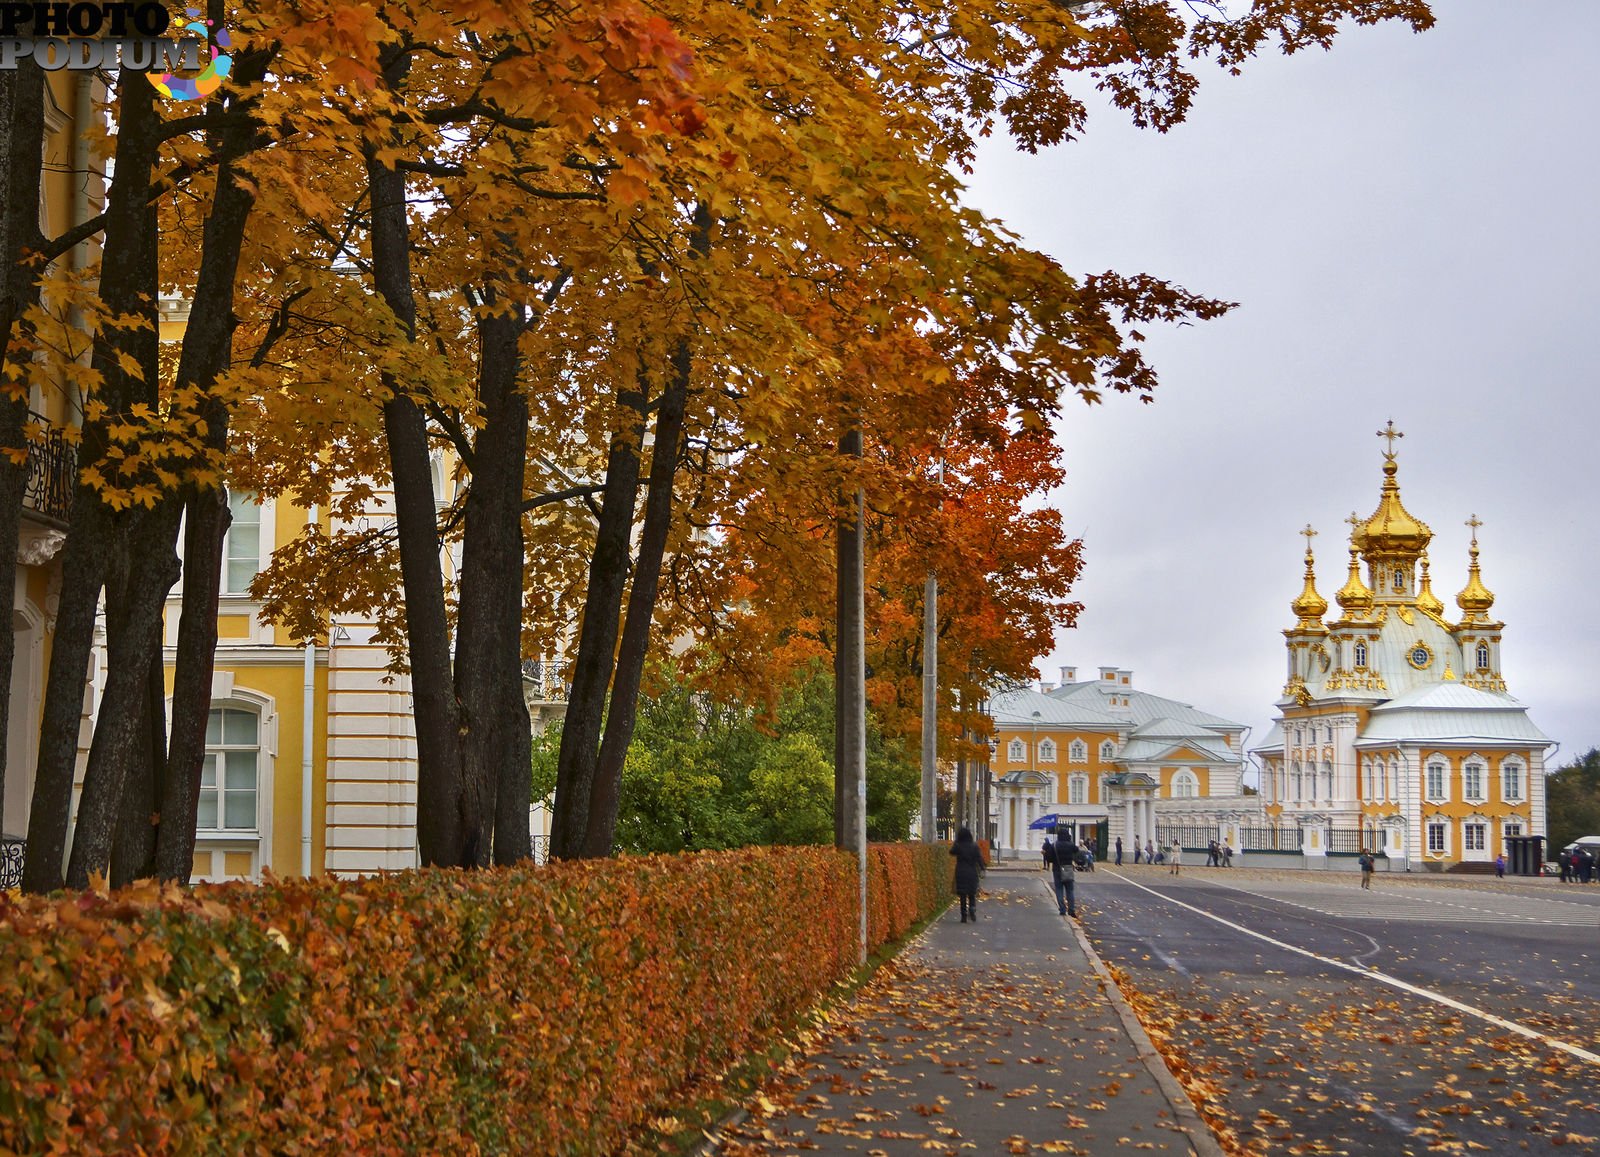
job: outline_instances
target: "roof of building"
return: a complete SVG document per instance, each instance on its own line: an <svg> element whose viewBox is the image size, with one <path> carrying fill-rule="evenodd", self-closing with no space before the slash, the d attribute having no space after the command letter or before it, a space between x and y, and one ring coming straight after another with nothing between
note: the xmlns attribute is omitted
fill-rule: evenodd
<svg viewBox="0 0 1600 1157"><path fill-rule="evenodd" d="M1528 717L1526 706L1509 694L1479 690L1453 681L1414 689L1374 708L1357 741L1358 745L1414 740L1509 741L1546 745L1552 742Z"/></svg>
<svg viewBox="0 0 1600 1157"><path fill-rule="evenodd" d="M1085 680L1064 684L1048 693L1049 698L1082 705L1107 714L1113 714L1137 728L1161 719L1207 730L1242 731L1246 725L1196 709L1190 704L1170 699L1107 680ZM1103 705L1102 701L1114 697L1128 699L1127 708Z"/></svg>
<svg viewBox="0 0 1600 1157"><path fill-rule="evenodd" d="M1019 687L995 693L990 699L988 713L999 727L1058 726L1079 726L1101 730L1127 730L1131 720L1088 704L1068 702L1026 687Z"/></svg>

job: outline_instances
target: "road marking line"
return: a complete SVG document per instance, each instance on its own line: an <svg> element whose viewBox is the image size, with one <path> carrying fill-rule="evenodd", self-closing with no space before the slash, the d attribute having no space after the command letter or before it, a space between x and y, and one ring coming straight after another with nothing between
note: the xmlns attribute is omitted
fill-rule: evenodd
<svg viewBox="0 0 1600 1157"><path fill-rule="evenodd" d="M1257 939L1281 949L1354 974L1379 981L1409 994L1429 1000L1478 1019L1512 1033L1541 1043L1591 1064L1600 1064L1600 1055L1475 1006L1454 999L1442 993L1421 987L1376 969L1358 966L1276 939L1169 896L1114 872L1116 877L1166 902L1190 911L1243 934Z"/></svg>

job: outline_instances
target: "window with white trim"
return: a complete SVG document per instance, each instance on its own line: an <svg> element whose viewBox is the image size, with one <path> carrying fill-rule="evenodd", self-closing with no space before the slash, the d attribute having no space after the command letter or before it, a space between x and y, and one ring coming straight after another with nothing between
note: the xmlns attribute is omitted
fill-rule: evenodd
<svg viewBox="0 0 1600 1157"><path fill-rule="evenodd" d="M1377 778L1374 764L1369 760L1364 762L1366 793L1366 798L1372 800L1377 798Z"/></svg>
<svg viewBox="0 0 1600 1157"><path fill-rule="evenodd" d="M1102 762L1109 762L1114 760L1116 755L1116 748L1113 741L1107 740L1101 743L1099 749L1099 757Z"/></svg>
<svg viewBox="0 0 1600 1157"><path fill-rule="evenodd" d="M1198 780L1192 772L1185 770L1177 772L1172 778L1171 793L1172 798L1194 798L1198 796Z"/></svg>
<svg viewBox="0 0 1600 1157"><path fill-rule="evenodd" d="M1054 763L1056 760L1056 746L1053 740L1047 739L1039 742L1039 761L1042 763Z"/></svg>
<svg viewBox="0 0 1600 1157"><path fill-rule="evenodd" d="M1071 775L1068 782L1068 804L1073 805L1085 805L1088 801L1088 777L1084 775Z"/></svg>
<svg viewBox="0 0 1600 1157"><path fill-rule="evenodd" d="M1446 851L1446 825L1442 822L1430 822L1427 826L1427 848L1430 853L1441 854Z"/></svg>
<svg viewBox="0 0 1600 1157"><path fill-rule="evenodd" d="M1522 835L1523 831L1523 827L1520 820L1512 820L1504 823L1503 828L1503 837L1513 837Z"/></svg>
<svg viewBox="0 0 1600 1157"><path fill-rule="evenodd" d="M1429 760L1426 770L1426 795L1429 800L1438 801L1446 799L1446 764L1441 760Z"/></svg>
<svg viewBox="0 0 1600 1157"><path fill-rule="evenodd" d="M208 831L253 832L258 830L258 782L260 747L260 719L255 712L236 707L213 707L208 718L205 755L199 799L196 829Z"/></svg>
<svg viewBox="0 0 1600 1157"><path fill-rule="evenodd" d="M1487 825L1483 823L1472 822L1463 825L1464 850L1480 852L1487 850Z"/></svg>
<svg viewBox="0 0 1600 1157"><path fill-rule="evenodd" d="M1087 744L1080 739L1074 739L1069 746L1069 761L1075 763L1087 762L1088 752Z"/></svg>
<svg viewBox="0 0 1600 1157"><path fill-rule="evenodd" d="M1519 761L1512 759L1504 759L1501 764L1501 794L1503 799L1509 801L1520 801L1523 797L1523 768Z"/></svg>
<svg viewBox="0 0 1600 1157"><path fill-rule="evenodd" d="M1354 650L1354 661L1355 667L1359 669L1367 667L1368 656L1367 647L1364 642L1356 642Z"/></svg>
<svg viewBox="0 0 1600 1157"><path fill-rule="evenodd" d="M262 539L262 507L253 495L245 491L228 493L228 504L232 522L224 537L222 557L222 593L236 595L246 594L252 580L261 569Z"/></svg>
<svg viewBox="0 0 1600 1157"><path fill-rule="evenodd" d="M1026 755L1024 742L1019 739L1014 739L1009 743L1007 756L1009 762L1018 763L1025 761Z"/></svg>
<svg viewBox="0 0 1600 1157"><path fill-rule="evenodd" d="M1477 802L1485 799L1485 766L1477 760L1468 760L1463 767L1463 793L1465 799Z"/></svg>
<svg viewBox="0 0 1600 1157"><path fill-rule="evenodd" d="M1486 643L1480 643L1477 648L1477 668L1480 670L1487 670L1490 666L1490 649Z"/></svg>
<svg viewBox="0 0 1600 1157"><path fill-rule="evenodd" d="M1331 802L1334 794L1334 771L1331 763L1325 762L1323 766L1324 772L1324 799Z"/></svg>

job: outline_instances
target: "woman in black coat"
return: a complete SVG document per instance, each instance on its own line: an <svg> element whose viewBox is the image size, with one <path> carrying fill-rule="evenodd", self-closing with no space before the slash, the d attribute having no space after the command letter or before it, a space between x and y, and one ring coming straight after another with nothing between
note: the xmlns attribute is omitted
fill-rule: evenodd
<svg viewBox="0 0 1600 1157"><path fill-rule="evenodd" d="M961 901L961 922L976 921L976 902L979 874L983 866L981 850L975 841L969 829L963 826L958 831L949 853L956 858L954 877L954 888Z"/></svg>

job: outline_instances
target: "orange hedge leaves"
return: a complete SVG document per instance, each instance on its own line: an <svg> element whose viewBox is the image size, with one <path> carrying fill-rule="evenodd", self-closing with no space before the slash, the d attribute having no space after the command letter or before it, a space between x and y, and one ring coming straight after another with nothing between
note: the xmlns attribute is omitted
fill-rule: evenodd
<svg viewBox="0 0 1600 1157"><path fill-rule="evenodd" d="M481 873L426 871L351 881L320 879L183 891L144 884L109 897L0 900L0 1151L99 1154L144 1152L605 1154L691 1082L765 1046L857 965L857 882L854 860L829 848L777 848L597 861ZM869 853L868 934L874 946L901 935L948 900L951 873L945 845L875 845Z"/></svg>

